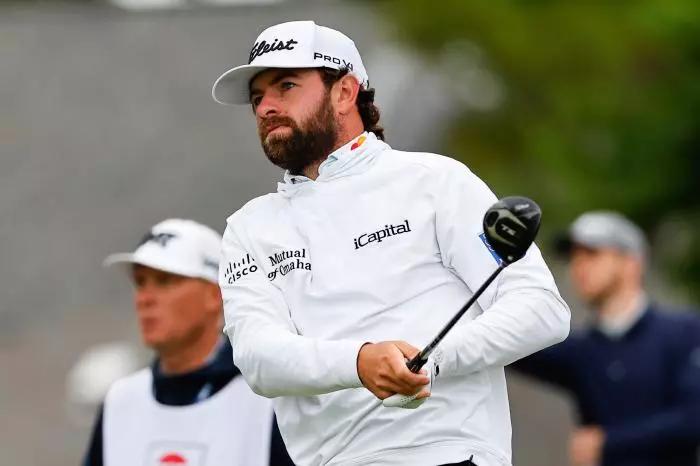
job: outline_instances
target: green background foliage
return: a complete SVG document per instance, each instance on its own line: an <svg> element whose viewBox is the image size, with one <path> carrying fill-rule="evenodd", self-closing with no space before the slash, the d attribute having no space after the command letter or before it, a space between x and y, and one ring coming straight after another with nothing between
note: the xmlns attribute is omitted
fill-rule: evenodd
<svg viewBox="0 0 700 466"><path fill-rule="evenodd" d="M562 228L580 213L592 209L612 209L621 211L640 224L652 237L656 259L672 279L696 298L700 298L697 285L700 278L700 205L697 186L700 167L700 1L676 0L561 2L542 0L519 1L489 0L480 1L448 0L429 2L418 0L394 0L382 2L387 20L395 23L398 36L425 53L427 60L434 60L455 44L474 44L489 70L499 77L503 90L503 102L491 110L476 110L465 107L453 124L444 151L463 160L501 195L523 193L539 201L546 215L545 235ZM447 76L459 87L462 75Z"/></svg>

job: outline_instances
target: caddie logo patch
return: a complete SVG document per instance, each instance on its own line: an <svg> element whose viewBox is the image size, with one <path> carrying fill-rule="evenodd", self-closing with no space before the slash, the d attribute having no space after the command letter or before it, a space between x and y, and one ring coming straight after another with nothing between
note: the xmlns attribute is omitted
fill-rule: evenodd
<svg viewBox="0 0 700 466"><path fill-rule="evenodd" d="M184 465L188 463L185 457L179 453L173 452L169 452L171 453L167 453L160 458L158 462L162 465L173 465L177 464L180 465Z"/></svg>
<svg viewBox="0 0 700 466"><path fill-rule="evenodd" d="M207 448L206 445L193 442L162 441L149 445L144 466L205 466Z"/></svg>

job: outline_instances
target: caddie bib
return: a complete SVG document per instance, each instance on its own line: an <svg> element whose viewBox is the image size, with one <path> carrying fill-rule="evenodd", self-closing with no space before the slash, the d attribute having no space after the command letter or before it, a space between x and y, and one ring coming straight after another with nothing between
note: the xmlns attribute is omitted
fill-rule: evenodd
<svg viewBox="0 0 700 466"><path fill-rule="evenodd" d="M268 466L269 458L273 410L271 401L253 393L241 376L236 377L223 388L208 399L186 406L169 406L158 403L152 394L152 372L147 368L114 383L105 400L103 426L104 445L103 454L105 466Z"/></svg>

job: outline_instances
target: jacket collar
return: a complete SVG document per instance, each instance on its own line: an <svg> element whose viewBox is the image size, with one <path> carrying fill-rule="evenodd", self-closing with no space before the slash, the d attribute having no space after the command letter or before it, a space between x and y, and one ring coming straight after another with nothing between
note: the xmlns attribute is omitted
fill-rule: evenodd
<svg viewBox="0 0 700 466"><path fill-rule="evenodd" d="M315 182L327 182L342 177L360 173L366 170L380 151L390 148L387 144L380 140L372 132L364 132L330 154L319 166L319 175ZM285 195L292 195L303 185L307 185L314 180L302 175L294 175L287 171L285 171L282 182L278 183L278 192Z"/></svg>
<svg viewBox="0 0 700 466"><path fill-rule="evenodd" d="M624 315L609 317L599 317L595 322L595 326L598 331L606 336L610 339L619 339L628 333L641 319L649 306L649 301L645 293L641 292L637 297L636 301L630 310Z"/></svg>
<svg viewBox="0 0 700 466"><path fill-rule="evenodd" d="M188 405L207 398L227 384L240 373L239 369L234 365L231 346L226 338L221 338L203 365L195 370L185 373L173 375L165 374L161 371L159 358L150 365L153 377L152 389L155 399L161 404L177 406Z"/></svg>

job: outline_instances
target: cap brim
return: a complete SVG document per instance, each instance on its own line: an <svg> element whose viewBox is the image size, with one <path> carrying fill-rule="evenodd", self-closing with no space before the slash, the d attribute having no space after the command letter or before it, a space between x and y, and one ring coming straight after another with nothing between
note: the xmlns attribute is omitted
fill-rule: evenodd
<svg viewBox="0 0 700 466"><path fill-rule="evenodd" d="M259 73L268 69L274 68L281 69L304 68L316 68L320 66L315 63L307 65L276 65L272 66L268 65L242 65L231 69L222 74L215 82L212 89L212 96L215 101L221 104L228 105L245 105L250 104L250 81Z"/></svg>
<svg viewBox="0 0 700 466"><path fill-rule="evenodd" d="M554 248L557 253L564 256L567 256L571 254L573 248L577 246L594 250L605 248L613 248L620 249L618 246L608 243L603 240L596 238L588 238L580 236L576 236L569 233L563 233L555 236L554 243Z"/></svg>
<svg viewBox="0 0 700 466"><path fill-rule="evenodd" d="M573 246L573 243L568 233L561 233L556 235L553 243L554 251L558 254L562 256L568 256L570 253Z"/></svg>
<svg viewBox="0 0 700 466"><path fill-rule="evenodd" d="M131 264L136 263L133 253L116 253L110 255L105 258L102 265L105 267L109 267L118 264Z"/></svg>
<svg viewBox="0 0 700 466"><path fill-rule="evenodd" d="M180 267L150 258L138 257L132 253L117 253L108 256L103 262L103 267L120 266L125 266L137 264L181 276L192 278L205 278L190 270L186 270Z"/></svg>

